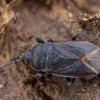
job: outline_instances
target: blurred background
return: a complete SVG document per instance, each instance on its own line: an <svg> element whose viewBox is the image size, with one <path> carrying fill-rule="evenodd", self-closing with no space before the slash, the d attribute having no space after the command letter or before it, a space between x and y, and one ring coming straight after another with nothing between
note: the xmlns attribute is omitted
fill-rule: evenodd
<svg viewBox="0 0 100 100"><path fill-rule="evenodd" d="M16 24L17 28L17 34L19 47L24 49L25 50L30 49L28 48L33 48L34 45L38 43L36 41L34 38L30 40L29 41L29 37L35 34L39 35L44 41L47 41L48 37L56 41L62 40L67 41L69 41L74 34L79 33L86 34L86 36L79 36L77 40L83 40L91 42L95 44L96 45L100 46L100 38L99 40L100 34L100 0L0 0L0 66L1 66L19 56L19 53L16 48L13 36L13 23L15 14L18 13L20 14ZM0 100L100 100L100 75L98 75L95 79L90 81L84 85L81 83L79 79L76 79L74 84L72 86L68 86L65 78L53 76L50 81L46 81L45 77L47 76L45 75L40 78L31 77L37 73L30 67L32 65L25 65L21 63L17 63L15 64L10 65L4 69L0 69Z"/></svg>

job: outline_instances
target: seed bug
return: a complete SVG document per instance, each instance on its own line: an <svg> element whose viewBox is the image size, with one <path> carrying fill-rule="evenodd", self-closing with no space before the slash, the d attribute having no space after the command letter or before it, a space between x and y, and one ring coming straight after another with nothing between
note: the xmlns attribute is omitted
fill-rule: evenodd
<svg viewBox="0 0 100 100"><path fill-rule="evenodd" d="M31 36L30 38L32 38L34 36L38 44L36 44L33 48L26 51L20 49L18 46L16 32L16 21L18 17L19 14L18 13L15 17L14 24L14 28L13 26L14 31L14 35L15 41L16 46L19 52L22 52L22 55L19 60L18 58L16 61L13 61L1 67L6 67L6 66L11 64L15 62L22 62L22 61L26 64L31 64L33 69L34 70L38 72L36 75L36 76L40 76L46 73L48 73L47 79L51 77L52 75L66 77L69 85L74 82L75 77L76 78L87 79L91 79L96 76L100 73L100 66L99 68L100 62L100 48L97 46L89 42L85 41L76 41L76 39L79 34L74 35L70 41L66 42L56 42L49 38L47 42L44 42L40 37L36 35Z"/></svg>

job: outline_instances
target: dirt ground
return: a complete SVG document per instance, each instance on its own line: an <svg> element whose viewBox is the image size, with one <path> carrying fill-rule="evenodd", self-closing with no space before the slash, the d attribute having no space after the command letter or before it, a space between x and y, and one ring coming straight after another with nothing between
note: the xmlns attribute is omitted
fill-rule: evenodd
<svg viewBox="0 0 100 100"><path fill-rule="evenodd" d="M20 12L19 13L20 15L17 22L17 31L18 41L19 47L24 49L25 50L26 50L33 47L37 43L35 39L34 38L30 40L28 39L31 35L36 34L40 36L45 42L49 38L51 38L56 41L62 40L66 41L70 40L73 34L78 33L84 33L98 38L85 37L83 36L78 38L78 40L84 40L89 41L99 46L100 39L99 38L99 25L100 15L98 14L100 11L100 1L98 0L44 0L24 0L24 1L15 5L9 10L13 12L13 14L9 12L9 23L5 21L6 20L0 22L5 26L0 25L0 29L4 31L0 31L0 66L1 66L10 61L16 56L20 54L19 53L16 49L13 37L13 20L10 20L14 17L14 13ZM100 100L100 75L98 75L95 79L88 82L84 84L81 83L80 79L76 79L74 83L70 86L67 85L67 83L66 78L54 76L49 80L51 81L46 81L46 76L48 75L45 75L40 78L36 78L31 75L33 75L37 74L36 73L31 67L31 65L25 65L22 63L16 63L4 68L5 69L0 69L0 100ZM10 2L10 0L6 1ZM84 14L89 14L87 15Z"/></svg>

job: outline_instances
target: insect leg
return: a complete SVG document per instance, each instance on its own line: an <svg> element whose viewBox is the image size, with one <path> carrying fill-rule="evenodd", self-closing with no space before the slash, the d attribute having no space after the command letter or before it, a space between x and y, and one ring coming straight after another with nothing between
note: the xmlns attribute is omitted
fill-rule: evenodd
<svg viewBox="0 0 100 100"><path fill-rule="evenodd" d="M46 79L46 80L50 80L50 79L52 76L53 75L49 74Z"/></svg>
<svg viewBox="0 0 100 100"><path fill-rule="evenodd" d="M29 82L30 79L32 78L32 79L37 77L34 75L30 75L28 76L27 76L19 81L21 81L21 82L25 83Z"/></svg>
<svg viewBox="0 0 100 100"><path fill-rule="evenodd" d="M48 42L52 42L54 41L50 38L48 38L47 40Z"/></svg>
<svg viewBox="0 0 100 100"><path fill-rule="evenodd" d="M36 41L39 43L46 43L37 35L33 35L29 37L29 40L34 37L35 37Z"/></svg>
<svg viewBox="0 0 100 100"><path fill-rule="evenodd" d="M38 43L45 43L39 36L35 35L34 36L35 38Z"/></svg>
<svg viewBox="0 0 100 100"><path fill-rule="evenodd" d="M77 36L81 34L82 33L78 33L74 35L73 35L71 39L72 40L76 40Z"/></svg>
<svg viewBox="0 0 100 100"><path fill-rule="evenodd" d="M88 83L91 83L95 81L96 79L96 77L95 77L91 79L86 80L88 79L82 78L81 79L81 83L84 85Z"/></svg>
<svg viewBox="0 0 100 100"><path fill-rule="evenodd" d="M84 86L87 82L90 82L84 78L81 78L81 82Z"/></svg>
<svg viewBox="0 0 100 100"><path fill-rule="evenodd" d="M46 73L44 72L39 71L36 75L36 77L40 77L39 78L42 76L44 76L42 75Z"/></svg>
<svg viewBox="0 0 100 100"><path fill-rule="evenodd" d="M67 76L67 84L70 86L73 82L74 84L75 78L68 78Z"/></svg>

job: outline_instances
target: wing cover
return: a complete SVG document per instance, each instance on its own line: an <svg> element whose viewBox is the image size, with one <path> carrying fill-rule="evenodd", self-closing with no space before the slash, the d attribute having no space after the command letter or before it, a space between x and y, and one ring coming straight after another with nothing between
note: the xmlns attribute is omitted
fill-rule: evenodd
<svg viewBox="0 0 100 100"><path fill-rule="evenodd" d="M77 57L79 58L93 50L98 48L99 47L95 45L85 41L80 42L76 41L70 41L68 42L61 42L55 43L53 44L56 49L60 51L59 52L63 53L61 54L65 54L65 55L70 57L71 58L78 56Z"/></svg>
<svg viewBox="0 0 100 100"><path fill-rule="evenodd" d="M84 75L88 76L89 74L89 76L95 74L94 72L93 72L88 68L86 66L81 60L80 62L80 58L93 50L97 49L98 47L93 44L92 44L88 42L82 42L84 41L80 42L71 41L67 42L62 42L54 43L53 45L52 54L52 58L51 62L52 62L51 64L52 68L51 73L53 74L62 75L68 77L66 76L75 77L85 77Z"/></svg>
<svg viewBox="0 0 100 100"><path fill-rule="evenodd" d="M99 74L100 72L100 49L98 49L100 48L96 49L88 53L86 56L87 60L86 58L86 63L90 65L90 67L91 65L93 69L94 68Z"/></svg>
<svg viewBox="0 0 100 100"><path fill-rule="evenodd" d="M85 77L91 76L91 77L96 74L93 72L84 65L81 61L78 61L66 67L59 70L53 70L52 73L53 74L59 75L67 77L78 78L87 78Z"/></svg>

